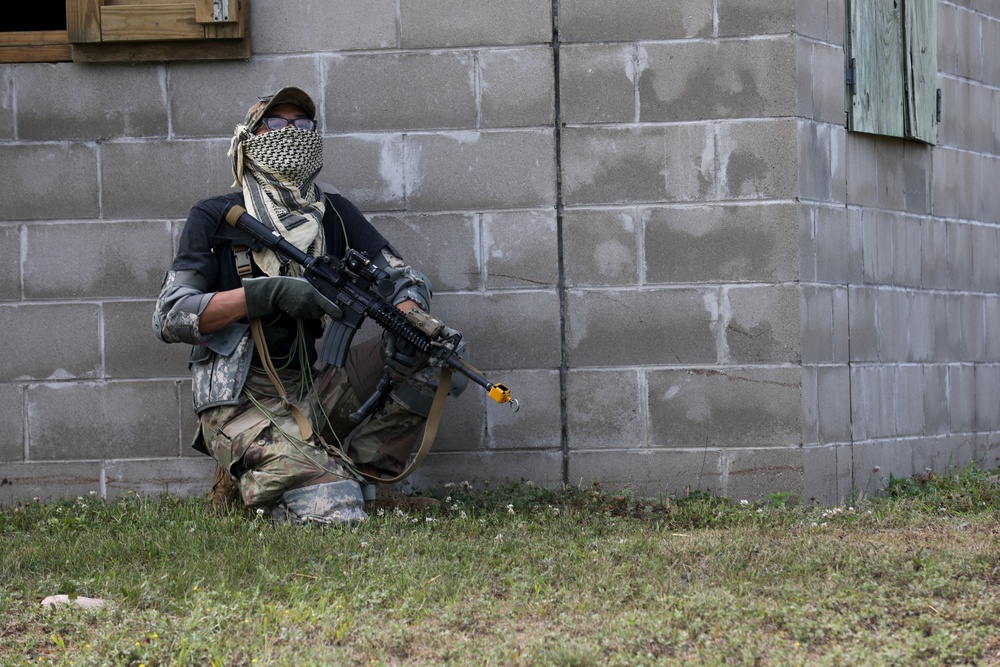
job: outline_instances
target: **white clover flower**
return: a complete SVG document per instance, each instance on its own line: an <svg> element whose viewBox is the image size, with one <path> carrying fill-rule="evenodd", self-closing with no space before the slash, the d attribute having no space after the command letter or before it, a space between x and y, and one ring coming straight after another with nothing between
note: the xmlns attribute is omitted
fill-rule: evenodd
<svg viewBox="0 0 1000 667"><path fill-rule="evenodd" d="M257 516L263 516L264 514L264 509L262 508L258 508L256 511Z"/></svg>
<svg viewBox="0 0 1000 667"><path fill-rule="evenodd" d="M512 504L508 504L506 509L509 514L514 514L514 508Z"/></svg>
<svg viewBox="0 0 1000 667"><path fill-rule="evenodd" d="M502 534L497 534L494 538L494 543L498 545L503 543L503 539L504 539Z"/></svg>
<svg viewBox="0 0 1000 667"><path fill-rule="evenodd" d="M383 508L378 508L377 511L377 516L382 517L386 516L385 515L385 509Z"/></svg>
<svg viewBox="0 0 1000 667"><path fill-rule="evenodd" d="M461 484L462 489L469 491L473 490L472 489L472 485L467 481L463 481Z"/></svg>
<svg viewBox="0 0 1000 667"><path fill-rule="evenodd" d="M741 499L740 501L740 505L743 506L747 506L749 505L749 501L745 499Z"/></svg>
<svg viewBox="0 0 1000 667"><path fill-rule="evenodd" d="M369 543L366 541L362 541L360 545L361 548L365 548L367 547Z"/></svg>
<svg viewBox="0 0 1000 667"><path fill-rule="evenodd" d="M444 489L449 490L455 488L455 483L451 482L449 482L444 485Z"/></svg>
<svg viewBox="0 0 1000 667"><path fill-rule="evenodd" d="M459 515L461 519L467 519L468 517L465 511L463 510L461 510Z"/></svg>

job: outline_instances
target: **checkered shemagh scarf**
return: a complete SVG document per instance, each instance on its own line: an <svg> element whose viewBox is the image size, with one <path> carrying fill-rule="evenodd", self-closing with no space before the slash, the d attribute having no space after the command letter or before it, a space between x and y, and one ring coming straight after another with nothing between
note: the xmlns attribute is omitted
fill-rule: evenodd
<svg viewBox="0 0 1000 667"><path fill-rule="evenodd" d="M245 125L239 125L233 138L229 154L233 161L235 185L242 185L246 207L249 213L279 233L287 240L304 252L316 256L323 254L325 248L321 225L325 209L323 194L313 181L323 166L322 137L316 132L290 127L254 136ZM299 275L302 268L277 257L272 251L266 249L253 253L255 263L268 275Z"/></svg>

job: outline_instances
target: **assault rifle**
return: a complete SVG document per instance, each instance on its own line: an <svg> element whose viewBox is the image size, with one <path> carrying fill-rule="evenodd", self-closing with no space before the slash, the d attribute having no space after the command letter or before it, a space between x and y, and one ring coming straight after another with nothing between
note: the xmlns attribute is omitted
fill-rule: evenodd
<svg viewBox="0 0 1000 667"><path fill-rule="evenodd" d="M229 226L246 234L233 239L258 252L265 247L286 259L303 266L303 276L318 291L342 310L342 317L332 321L320 355L322 361L341 367L345 364L352 339L365 319L369 318L436 362L462 374L487 390L489 397L498 403L509 403L515 412L519 404L505 385L491 382L455 352L463 336L417 306L405 314L387 300L395 292L395 285L389 274L358 251L351 249L342 260L328 255L314 257L302 251L249 214L244 207L233 204L226 209L225 219ZM392 380L387 369L381 376L375 391L351 417L356 423L383 404L392 388Z"/></svg>

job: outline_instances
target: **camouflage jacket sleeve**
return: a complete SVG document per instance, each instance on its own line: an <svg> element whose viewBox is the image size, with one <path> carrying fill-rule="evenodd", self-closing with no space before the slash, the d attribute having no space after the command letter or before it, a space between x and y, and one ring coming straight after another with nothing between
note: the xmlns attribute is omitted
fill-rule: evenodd
<svg viewBox="0 0 1000 667"><path fill-rule="evenodd" d="M196 272L187 270L171 271L167 273L154 309L152 324L155 335L167 343L187 343L193 345L189 362L192 374L193 404L197 412L216 406L236 403L248 372L253 352L253 346L247 324L234 323L206 336L199 331L199 317L214 293L207 291L207 281Z"/></svg>

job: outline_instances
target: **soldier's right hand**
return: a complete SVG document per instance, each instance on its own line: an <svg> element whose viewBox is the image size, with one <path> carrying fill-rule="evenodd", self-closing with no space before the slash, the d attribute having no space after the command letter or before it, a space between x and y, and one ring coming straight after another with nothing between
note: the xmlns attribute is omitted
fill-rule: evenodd
<svg viewBox="0 0 1000 667"><path fill-rule="evenodd" d="M336 319L342 318L342 312L338 306L315 290L305 278L285 276L269 276L243 280L248 319L256 319L278 311L296 319L320 319L325 313Z"/></svg>

